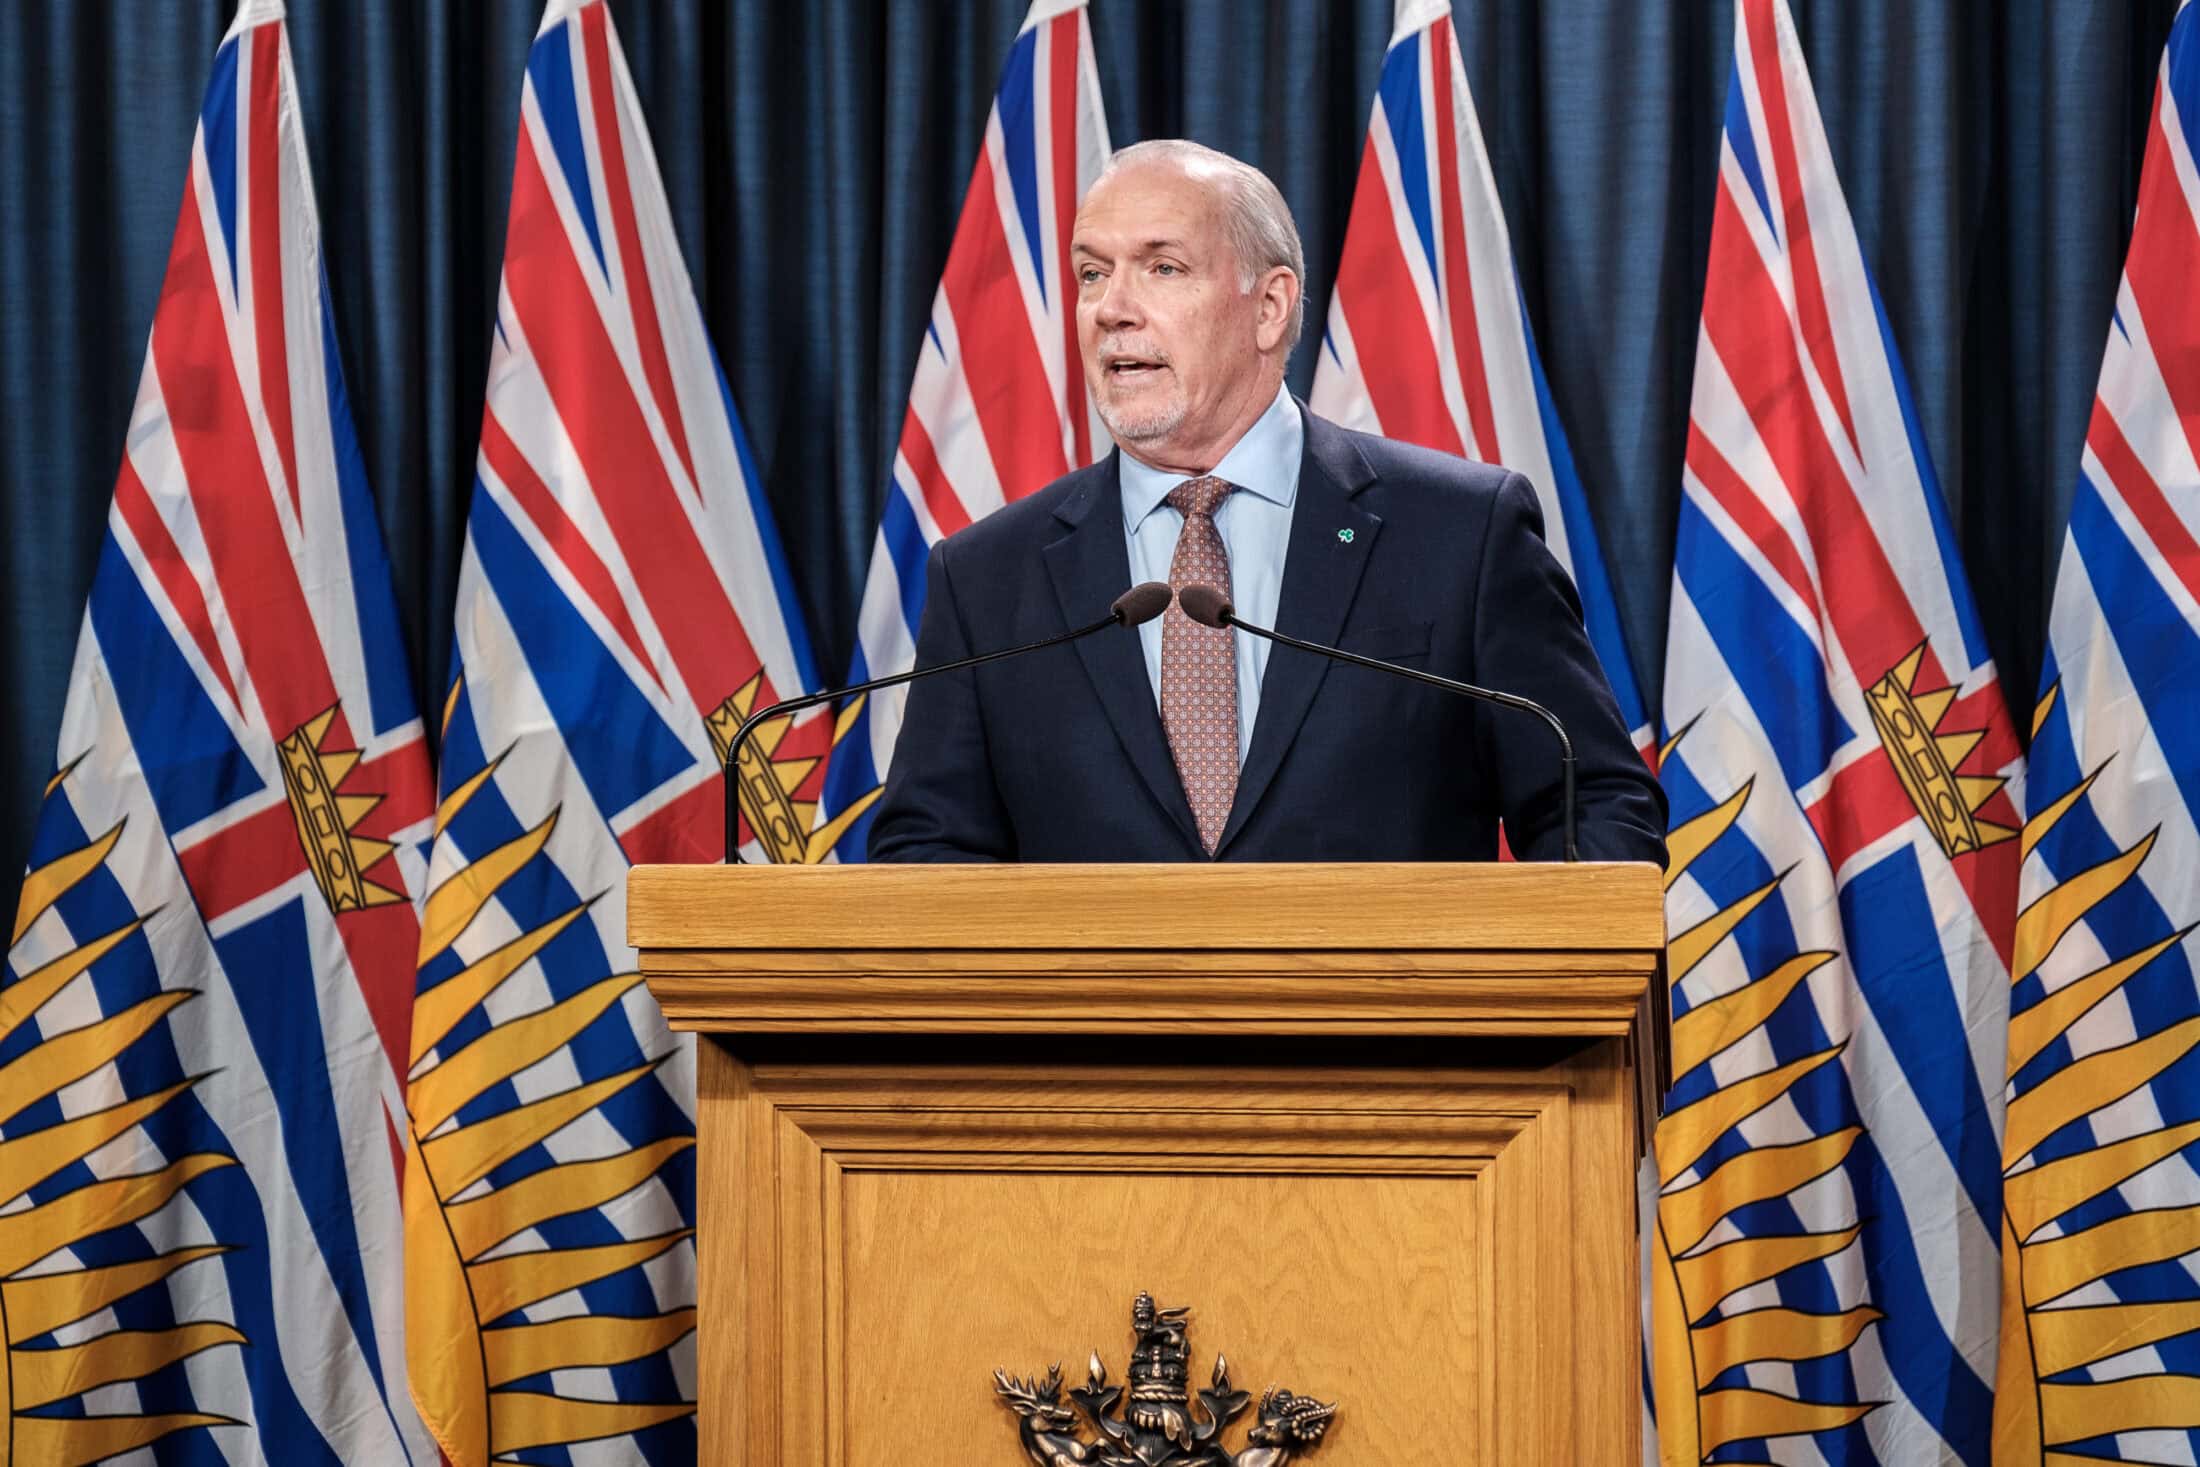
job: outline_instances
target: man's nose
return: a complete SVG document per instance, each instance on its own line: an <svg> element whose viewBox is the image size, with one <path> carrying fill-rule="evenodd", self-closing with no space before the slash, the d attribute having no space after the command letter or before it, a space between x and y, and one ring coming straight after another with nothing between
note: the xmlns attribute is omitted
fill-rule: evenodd
<svg viewBox="0 0 2200 1467"><path fill-rule="evenodd" d="M1133 275L1118 270L1107 277L1101 295L1095 305L1096 320L1104 326L1135 325L1141 316Z"/></svg>

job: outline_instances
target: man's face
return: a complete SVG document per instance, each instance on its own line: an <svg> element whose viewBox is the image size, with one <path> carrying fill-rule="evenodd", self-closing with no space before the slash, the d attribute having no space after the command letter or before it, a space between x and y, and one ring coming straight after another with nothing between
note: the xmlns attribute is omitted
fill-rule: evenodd
<svg viewBox="0 0 2200 1467"><path fill-rule="evenodd" d="M1213 189L1174 164L1156 162L1127 166L1101 179L1082 202L1074 224L1071 265L1078 284L1077 324L1084 369L1098 411L1114 437L1139 457L1162 465L1212 467L1205 454L1234 429L1259 391L1264 367L1262 337L1281 333L1262 330L1259 292L1241 290L1239 264L1224 234Z"/></svg>

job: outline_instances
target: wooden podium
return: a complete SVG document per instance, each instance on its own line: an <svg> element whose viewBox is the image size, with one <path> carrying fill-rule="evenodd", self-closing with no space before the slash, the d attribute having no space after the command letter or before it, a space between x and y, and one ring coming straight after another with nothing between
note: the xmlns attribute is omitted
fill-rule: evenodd
<svg viewBox="0 0 2200 1467"><path fill-rule="evenodd" d="M1658 1080L1653 1042L1664 932L1660 875L1649 865L1228 865L641 868L629 877L629 930L649 985L674 1027L699 1032L700 1460L716 1467L879 1467L904 1462L1020 1467L1028 1460L992 1372L1030 1379L1063 1362L1065 1408L1094 1354L1123 1382L1135 1294L1189 1310L1190 1389L1206 1388L1217 1353L1256 1402L1271 1383L1341 1406L1326 1439L1300 1460L1330 1467L1623 1464L1641 1461L1635 1168ZM1240 1448L1251 1410L1222 1439Z"/></svg>

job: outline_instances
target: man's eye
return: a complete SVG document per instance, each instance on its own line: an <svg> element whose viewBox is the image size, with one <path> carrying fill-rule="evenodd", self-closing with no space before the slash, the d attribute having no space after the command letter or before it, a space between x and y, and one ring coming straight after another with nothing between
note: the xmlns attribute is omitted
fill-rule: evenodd
<svg viewBox="0 0 2200 1467"><path fill-rule="evenodd" d="M1096 283L1100 277L1100 273L1096 268L1086 267L1078 272L1078 279L1083 284L1088 284Z"/></svg>
<svg viewBox="0 0 2200 1467"><path fill-rule="evenodd" d="M1172 276L1181 273L1180 269L1176 265L1166 262L1160 262L1155 267L1155 273Z"/></svg>

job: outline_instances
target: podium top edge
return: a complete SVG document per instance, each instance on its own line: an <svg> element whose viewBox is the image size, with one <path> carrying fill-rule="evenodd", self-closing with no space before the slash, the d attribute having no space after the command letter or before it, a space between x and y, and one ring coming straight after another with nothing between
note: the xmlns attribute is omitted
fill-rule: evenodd
<svg viewBox="0 0 2200 1467"><path fill-rule="evenodd" d="M628 877L628 941L641 950L1143 949L1658 952L1665 946L1662 872L1649 863L1171 863L780 866L636 866Z"/></svg>

